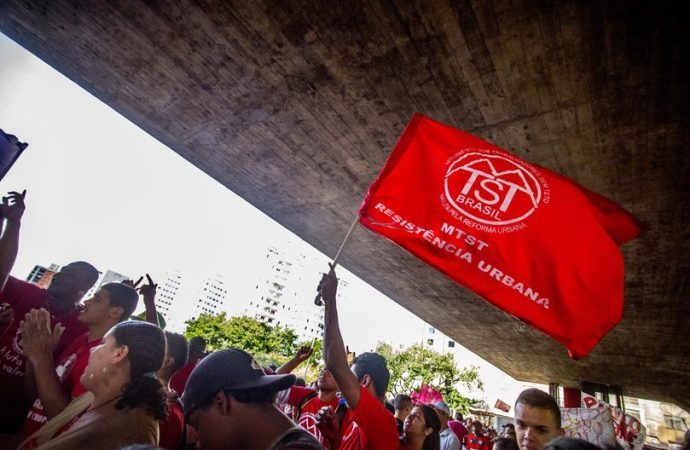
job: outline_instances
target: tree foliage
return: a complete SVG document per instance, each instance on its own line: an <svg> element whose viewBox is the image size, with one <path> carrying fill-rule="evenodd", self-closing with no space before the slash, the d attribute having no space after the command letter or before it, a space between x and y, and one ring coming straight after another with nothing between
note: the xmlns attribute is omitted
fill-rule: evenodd
<svg viewBox="0 0 690 450"><path fill-rule="evenodd" d="M263 365L281 365L294 356L298 348L303 345L311 345L311 342L299 342L296 333L290 328L278 326L271 326L250 317L229 317L224 313L217 315L203 314L196 318L186 321L187 326L184 334L188 339L195 336L201 336L206 340L208 349L214 351L230 348L238 348L246 351L251 354ZM317 339L314 343L314 351L309 366L316 366L321 359L321 341Z"/></svg>
<svg viewBox="0 0 690 450"><path fill-rule="evenodd" d="M451 353L442 354L417 344L402 350L394 350L389 344L379 343L376 351L386 357L391 375L389 390L392 394L409 394L413 391L420 388L423 383L438 390L443 396L446 403L452 408L466 413L468 409L475 401L460 394L457 388L458 385L463 386L470 390L483 390L483 385L476 367L458 369Z"/></svg>

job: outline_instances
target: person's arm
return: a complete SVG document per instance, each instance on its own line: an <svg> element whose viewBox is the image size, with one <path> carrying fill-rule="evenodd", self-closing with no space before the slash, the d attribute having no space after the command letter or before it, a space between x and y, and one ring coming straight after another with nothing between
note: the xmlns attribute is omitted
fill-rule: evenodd
<svg viewBox="0 0 690 450"><path fill-rule="evenodd" d="M10 192L7 197L2 197L2 204L0 207L0 216L4 223L3 231L0 237L0 292L3 291L15 262L18 253L21 219L25 209L24 199L26 194L26 189L22 193L14 192Z"/></svg>
<svg viewBox="0 0 690 450"><path fill-rule="evenodd" d="M146 321L155 325L160 326L159 320L155 304L155 299L157 287L157 283L156 285L148 274L146 274L148 284L144 285L139 289L140 293L143 297L143 301L145 306L146 314Z"/></svg>
<svg viewBox="0 0 690 450"><path fill-rule="evenodd" d="M332 267L328 274L324 274L320 283L320 290L325 308L324 346L323 351L326 367L332 374L338 386L350 409L355 409L359 402L361 394L361 387L359 382L348 366L345 348L339 327L336 303L336 297L338 280Z"/></svg>
<svg viewBox="0 0 690 450"><path fill-rule="evenodd" d="M313 352L313 349L307 346L302 346L297 352L293 358L278 368L275 373L278 374L289 374L297 367L303 362L309 359Z"/></svg>
<svg viewBox="0 0 690 450"><path fill-rule="evenodd" d="M65 392L55 371L55 364L52 354L65 328L59 323L51 331L50 320L50 315L45 309L33 310L26 315L21 327L22 335L22 347L32 369L35 386L38 397L41 401L47 417L51 418L62 412L71 400L69 393Z"/></svg>

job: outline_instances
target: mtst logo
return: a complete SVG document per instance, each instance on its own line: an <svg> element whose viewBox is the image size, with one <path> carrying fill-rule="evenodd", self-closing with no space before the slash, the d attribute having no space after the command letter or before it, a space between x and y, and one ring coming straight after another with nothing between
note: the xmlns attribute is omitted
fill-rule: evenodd
<svg viewBox="0 0 690 450"><path fill-rule="evenodd" d="M525 219L537 209L542 199L542 187L530 168L524 163L516 158L511 158L492 150L468 149L456 155L450 162L445 178L445 196L449 203L465 216L482 224L499 226L517 223Z"/></svg>

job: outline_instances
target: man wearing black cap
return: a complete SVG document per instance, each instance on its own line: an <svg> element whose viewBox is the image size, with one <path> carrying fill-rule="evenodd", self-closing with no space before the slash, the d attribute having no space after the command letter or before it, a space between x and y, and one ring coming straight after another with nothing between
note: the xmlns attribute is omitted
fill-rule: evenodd
<svg viewBox="0 0 690 450"><path fill-rule="evenodd" d="M196 430L201 447L208 450L224 449L269 450L303 449L308 450L324 450L319 442L310 434L297 426L273 405L273 400L276 393L293 385L295 379L295 375L265 375L261 367L251 355L241 350L230 349L215 352L201 361L191 373L182 398L184 409L189 425Z"/></svg>

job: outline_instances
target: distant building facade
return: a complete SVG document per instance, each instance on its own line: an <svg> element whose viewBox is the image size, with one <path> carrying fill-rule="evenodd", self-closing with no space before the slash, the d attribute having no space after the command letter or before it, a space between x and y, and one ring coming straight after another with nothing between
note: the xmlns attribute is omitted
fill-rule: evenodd
<svg viewBox="0 0 690 450"><path fill-rule="evenodd" d="M50 284L52 280L53 275L60 270L61 266L56 264L52 264L47 268L43 266L37 265L33 268L26 280L31 283L35 284L43 288L47 288Z"/></svg>

